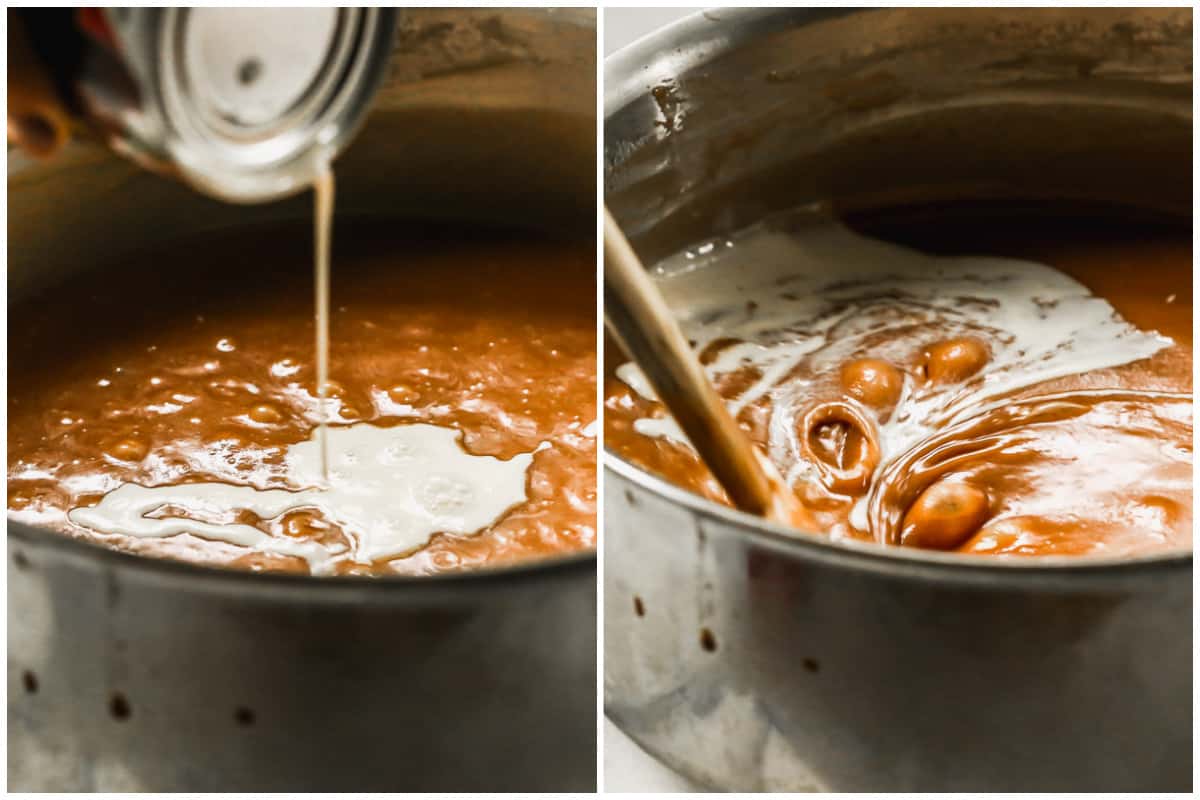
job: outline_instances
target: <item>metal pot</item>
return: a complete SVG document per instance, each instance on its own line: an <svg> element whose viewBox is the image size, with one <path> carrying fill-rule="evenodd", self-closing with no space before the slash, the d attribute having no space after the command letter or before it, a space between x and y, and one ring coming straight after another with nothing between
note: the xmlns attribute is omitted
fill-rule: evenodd
<svg viewBox="0 0 1200 800"><path fill-rule="evenodd" d="M595 556L587 554L517 567L433 578L361 580L249 574L139 558L10 522L8 581L8 777L11 790L110 791L588 790L595 786ZM338 164L339 211L543 224L591 237L595 229L595 25L591 10L403 10L386 87L361 135ZM9 154L9 302L88 267L199 232L311 214L308 198L254 207L225 206L139 170L96 147L77 146L52 164L32 164Z"/></svg>
<svg viewBox="0 0 1200 800"><path fill-rule="evenodd" d="M844 791L1186 790L1191 781L1192 558L1178 555L1118 562L1060 559L1005 561L798 537L779 527L708 502L605 453L605 700L608 716L650 752L694 780L722 789L824 789ZM1191 9L739 9L697 14L618 53L606 61L605 183L608 204L648 264L689 244L749 225L772 211L820 200L850 210L977 197L1112 203L1187 216L1191 215Z"/></svg>

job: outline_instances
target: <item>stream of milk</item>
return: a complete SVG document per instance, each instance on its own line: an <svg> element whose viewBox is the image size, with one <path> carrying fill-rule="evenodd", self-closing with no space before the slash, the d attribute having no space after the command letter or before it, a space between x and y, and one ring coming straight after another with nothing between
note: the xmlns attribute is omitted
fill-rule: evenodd
<svg viewBox="0 0 1200 800"><path fill-rule="evenodd" d="M329 447L326 426L328 418L327 406L329 347L330 266L332 239L332 227L335 196L335 184L332 170L327 167L320 172L314 185L314 271L316 388L319 418L318 429L322 480L328 480Z"/></svg>

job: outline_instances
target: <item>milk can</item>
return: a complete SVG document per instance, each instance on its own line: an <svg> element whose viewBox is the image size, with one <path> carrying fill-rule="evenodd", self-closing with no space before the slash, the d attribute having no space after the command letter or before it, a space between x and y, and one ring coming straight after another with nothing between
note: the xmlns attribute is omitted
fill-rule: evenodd
<svg viewBox="0 0 1200 800"><path fill-rule="evenodd" d="M396 10L383 8L141 8L29 9L16 12L15 21L24 28L18 69L31 78L24 85L45 85L47 96L17 109L16 123L52 141L65 137L64 124L92 130L116 151L157 172L172 175L208 195L231 202L258 203L303 191L345 146L362 122L385 73L396 23Z"/></svg>

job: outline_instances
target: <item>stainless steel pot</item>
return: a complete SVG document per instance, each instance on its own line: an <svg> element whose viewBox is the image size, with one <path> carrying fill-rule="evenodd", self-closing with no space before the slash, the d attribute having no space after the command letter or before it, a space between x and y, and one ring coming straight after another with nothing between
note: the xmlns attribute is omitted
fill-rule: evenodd
<svg viewBox="0 0 1200 800"><path fill-rule="evenodd" d="M595 557L589 554L521 567L426 579L351 580L245 574L137 558L10 522L8 556L8 786L14 790L298 791L403 790L587 790L595 786ZM542 224L590 238L595 231L595 14L586 10L408 10L402 11L389 78L370 121L337 167L340 211ZM115 262L126 254L208 230L310 215L308 198L257 207L227 207L137 169L97 148L79 147L45 166L9 159L9 302L80 270Z"/></svg>
<svg viewBox="0 0 1200 800"><path fill-rule="evenodd" d="M1186 790L1191 783L1192 565L1191 555L1113 562L1052 559L1011 562L798 538L784 529L704 501L605 453L605 702L608 715L645 748L694 780L722 789L824 789L845 791ZM1191 9L745 9L704 12L641 41L606 60L605 184L607 202L648 264L691 243L748 225L770 212L820 200L842 209L879 208L921 201L986 197L1107 203L1191 215Z"/></svg>

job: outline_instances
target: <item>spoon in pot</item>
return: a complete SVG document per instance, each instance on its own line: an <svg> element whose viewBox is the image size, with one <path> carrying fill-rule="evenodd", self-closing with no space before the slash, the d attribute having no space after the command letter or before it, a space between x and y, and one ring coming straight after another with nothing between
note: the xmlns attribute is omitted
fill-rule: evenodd
<svg viewBox="0 0 1200 800"><path fill-rule="evenodd" d="M790 526L812 528L812 520L771 462L750 441L729 412L692 351L665 302L607 207L604 220L604 281L606 325L640 367L661 400L737 508Z"/></svg>

